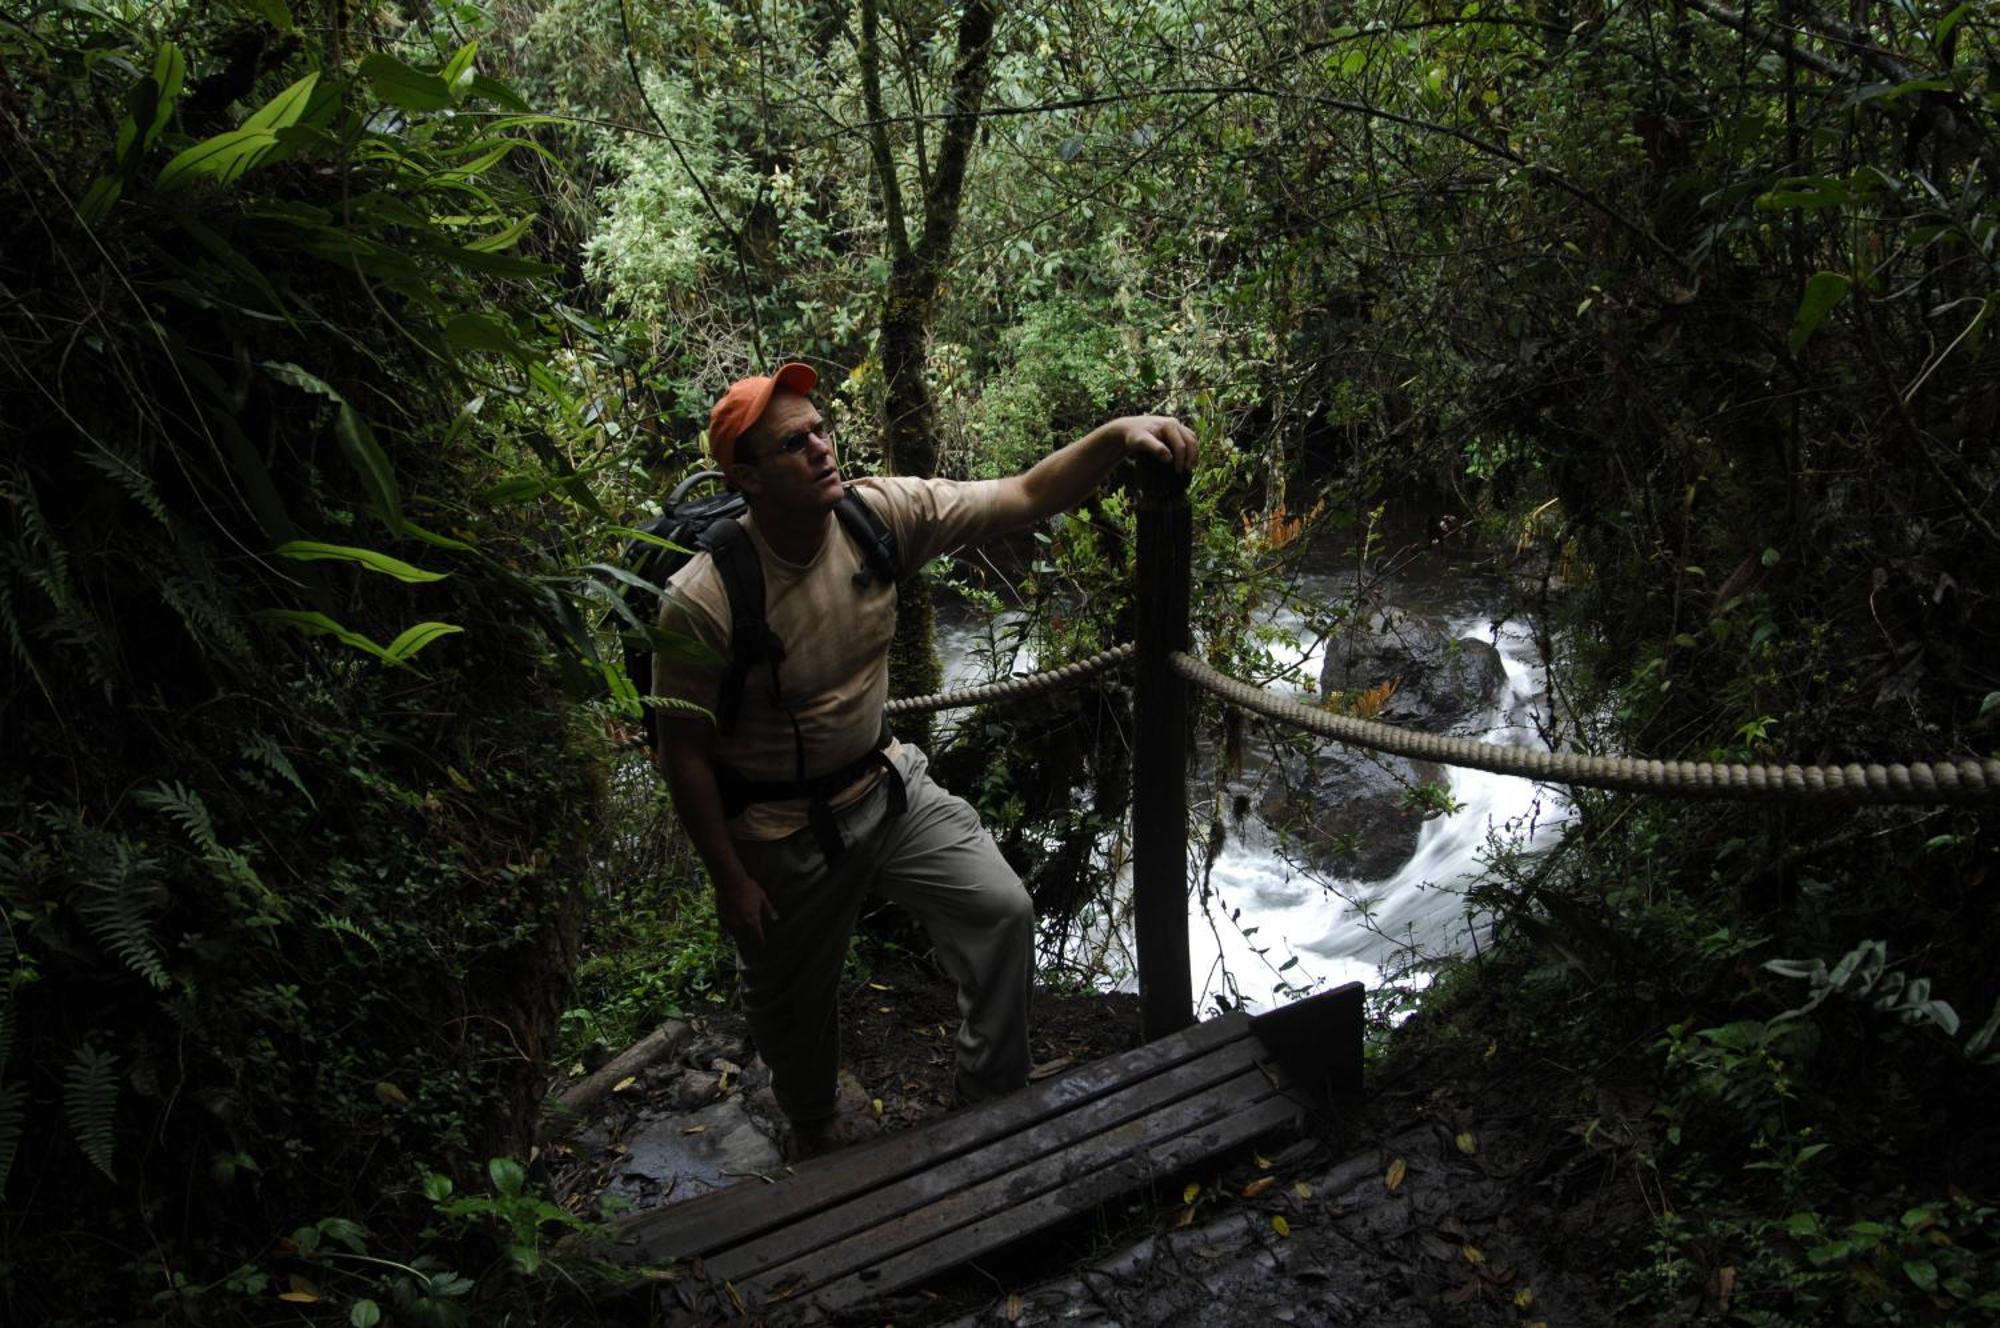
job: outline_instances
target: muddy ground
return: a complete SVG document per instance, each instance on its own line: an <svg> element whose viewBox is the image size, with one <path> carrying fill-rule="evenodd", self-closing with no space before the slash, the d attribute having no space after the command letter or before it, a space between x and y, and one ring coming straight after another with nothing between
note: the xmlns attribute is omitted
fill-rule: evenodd
<svg viewBox="0 0 2000 1328"><path fill-rule="evenodd" d="M1555 1067L1493 1065L1477 1048L1417 1028L1410 1029L1386 1067L1373 1068L1367 1096L1329 1105L1300 1137L1279 1138L1129 1197L875 1306L857 1322L908 1324L1176 1324L1563 1325L1692 1322L1717 1309L1713 1292L1674 1306L1620 1306L1615 1291L1615 1254L1649 1218L1637 1189L1570 1128ZM720 1011L687 1030L673 1057L620 1078L568 1142L546 1158L556 1193L581 1212L607 1192L646 1208L784 1168L782 1129L734 1012ZM885 1129L901 1129L949 1111L955 1000L950 984L920 957L900 952L843 983L842 1013L850 1098ZM1137 1002L1130 996L1037 993L1031 1051L1049 1074L1136 1044ZM1614 1123L1627 1104L1606 1103L1597 1114Z"/></svg>

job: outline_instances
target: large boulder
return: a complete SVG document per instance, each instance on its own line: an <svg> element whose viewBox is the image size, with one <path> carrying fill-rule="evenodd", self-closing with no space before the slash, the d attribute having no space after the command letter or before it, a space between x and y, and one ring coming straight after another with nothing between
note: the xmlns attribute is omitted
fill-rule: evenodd
<svg viewBox="0 0 2000 1328"><path fill-rule="evenodd" d="M1431 730L1444 730L1496 704L1507 679L1499 652L1491 643L1472 637L1454 639L1437 621L1393 609L1377 610L1348 624L1331 639L1320 677L1320 695L1360 692L1394 679L1398 685L1377 717L1385 721Z"/></svg>
<svg viewBox="0 0 2000 1328"><path fill-rule="evenodd" d="M1311 866L1328 875L1366 881L1383 880L1397 873L1414 855L1426 813L1409 798L1412 789L1425 784L1449 785L1449 774L1439 765L1329 744L1304 754L1290 752L1278 755L1268 769L1259 811L1266 823L1293 841Z"/></svg>

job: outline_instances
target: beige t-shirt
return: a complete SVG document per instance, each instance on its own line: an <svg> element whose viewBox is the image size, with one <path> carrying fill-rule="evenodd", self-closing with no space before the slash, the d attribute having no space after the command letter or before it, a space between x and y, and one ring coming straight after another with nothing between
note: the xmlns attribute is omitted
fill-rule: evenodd
<svg viewBox="0 0 2000 1328"><path fill-rule="evenodd" d="M865 563L860 549L831 515L826 539L810 564L796 565L776 556L747 515L741 520L763 566L767 622L786 650L777 672L785 707L772 704L769 669L759 665L747 676L734 734L717 737L719 759L748 780L790 781L798 777L793 719L803 742L809 779L840 768L871 750L879 734L888 683L887 653L895 628L896 589L873 576L864 589L852 582ZM862 479L854 486L894 534L903 567L914 570L937 556L995 533L994 506L999 481L966 482L891 477ZM696 660L664 653L655 656L654 693L716 710L732 633L727 590L711 557L697 556L670 579L658 622L664 632L691 637L712 653L713 659ZM754 802L728 825L733 836L754 840L780 839L807 826L807 801ZM842 807L867 793L881 772L872 770L830 802Z"/></svg>

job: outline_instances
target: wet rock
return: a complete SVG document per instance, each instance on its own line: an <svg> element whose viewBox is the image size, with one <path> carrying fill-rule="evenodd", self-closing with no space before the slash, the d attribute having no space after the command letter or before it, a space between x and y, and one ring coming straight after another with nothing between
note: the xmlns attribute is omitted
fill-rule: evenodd
<svg viewBox="0 0 2000 1328"><path fill-rule="evenodd" d="M785 1167L777 1144L750 1115L743 1095L733 1093L696 1111L647 1112L625 1138L622 1162L610 1179L609 1192L625 1196L641 1207L654 1207L687 1199L752 1178L779 1172Z"/></svg>
<svg viewBox="0 0 2000 1328"><path fill-rule="evenodd" d="M1284 752L1276 757L1258 809L1266 823L1294 840L1308 863L1323 873L1360 880L1382 880L1391 876L1413 857L1426 814L1410 801L1411 791L1429 783L1449 786L1449 774L1436 764L1328 744L1305 754Z"/></svg>
<svg viewBox="0 0 2000 1328"><path fill-rule="evenodd" d="M1381 720L1439 732L1494 705L1507 681L1501 657L1495 645L1471 636L1454 640L1438 621L1388 608L1347 625L1330 643L1320 678L1321 695L1361 692L1395 679L1397 686L1378 715Z"/></svg>

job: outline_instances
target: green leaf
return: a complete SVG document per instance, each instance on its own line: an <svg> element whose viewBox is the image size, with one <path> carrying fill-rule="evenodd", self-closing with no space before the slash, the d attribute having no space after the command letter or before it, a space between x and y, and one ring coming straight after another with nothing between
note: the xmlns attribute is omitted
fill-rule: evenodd
<svg viewBox="0 0 2000 1328"><path fill-rule="evenodd" d="M384 658L393 664L405 664L410 657L441 637L463 632L463 628L452 624L435 621L426 621L406 629L391 642L384 653Z"/></svg>
<svg viewBox="0 0 2000 1328"><path fill-rule="evenodd" d="M1895 83L1883 83L1867 85L1848 98L1843 107L1848 108L1875 101L1892 102L1906 95L1916 92L1948 92L1953 90L1953 84L1949 78L1930 77L1913 79Z"/></svg>
<svg viewBox="0 0 2000 1328"><path fill-rule="evenodd" d="M315 70L285 89L246 119L238 128L245 130L262 130L275 131L296 124L310 103L312 93L320 75Z"/></svg>
<svg viewBox="0 0 2000 1328"><path fill-rule="evenodd" d="M179 187L199 178L210 178L223 185L234 182L278 146L275 134L263 129L236 129L213 136L182 151L163 167L157 179L159 188Z"/></svg>
<svg viewBox="0 0 2000 1328"><path fill-rule="evenodd" d="M100 1049L93 1043L86 1043L77 1048L65 1075L64 1092L66 1114L73 1136L88 1160L107 1178L116 1180L112 1165L116 1133L116 1108L119 1092L116 1056Z"/></svg>
<svg viewBox="0 0 2000 1328"><path fill-rule="evenodd" d="M449 1177L436 1173L428 1173L422 1183L422 1189L427 1199L434 1203L440 1202L448 1198L453 1192L453 1183Z"/></svg>
<svg viewBox="0 0 2000 1328"><path fill-rule="evenodd" d="M1977 1057L1986 1050L2000 1031L2000 999L1997 999L1992 1013L1986 1022L1966 1043L1965 1054L1969 1057Z"/></svg>
<svg viewBox="0 0 2000 1328"><path fill-rule="evenodd" d="M488 1173L496 1193L511 1198L521 1193L525 1180L525 1174L520 1164L512 1158L499 1157L489 1160Z"/></svg>
<svg viewBox="0 0 2000 1328"><path fill-rule="evenodd" d="M1753 205L1759 210L1809 210L1846 205L1854 199L1846 182L1837 177L1816 177L1794 177L1781 180L1777 188L1758 197Z"/></svg>
<svg viewBox="0 0 2000 1328"><path fill-rule="evenodd" d="M94 226L103 218L122 195L123 179L116 175L106 175L98 178L77 205L78 216L86 226Z"/></svg>
<svg viewBox="0 0 2000 1328"><path fill-rule="evenodd" d="M389 55L377 53L364 58L359 67L360 74L383 101L402 109L414 112L428 112L449 109L456 105L449 84L437 75L416 70Z"/></svg>
<svg viewBox="0 0 2000 1328"><path fill-rule="evenodd" d="M1938 1281L1938 1273L1934 1264L1928 1259L1907 1259L1902 1262L1903 1271L1919 1289L1928 1293L1935 1291Z"/></svg>
<svg viewBox="0 0 2000 1328"><path fill-rule="evenodd" d="M439 76L456 98L463 98L469 90L474 74L473 63L477 48L477 41L464 44L443 67Z"/></svg>
<svg viewBox="0 0 2000 1328"><path fill-rule="evenodd" d="M365 418L349 404L342 401L336 423L336 435L351 464L369 489L379 514L392 531L401 532L404 528L399 489L392 466Z"/></svg>
<svg viewBox="0 0 2000 1328"><path fill-rule="evenodd" d="M4 1194L13 1162L23 1130L24 1106L26 1095L26 1084L17 1082L0 1088L0 1194Z"/></svg>
<svg viewBox="0 0 2000 1328"><path fill-rule="evenodd" d="M1975 10L1974 0L1967 0L1940 20L1931 38L1934 48L1941 49L1952 31L1970 14Z"/></svg>
<svg viewBox="0 0 2000 1328"><path fill-rule="evenodd" d="M258 611L255 616L261 620L291 626L310 635L331 635L348 645L385 660L389 653L366 635L348 629L327 615L315 611L276 609Z"/></svg>
<svg viewBox="0 0 2000 1328"><path fill-rule="evenodd" d="M541 495L558 483L559 479L526 474L517 474L501 480L481 493L482 500L494 504L525 501Z"/></svg>
<svg viewBox="0 0 2000 1328"><path fill-rule="evenodd" d="M529 214L518 219L494 234L466 243L464 249L485 253L497 253L513 247L537 218L537 214Z"/></svg>
<svg viewBox="0 0 2000 1328"><path fill-rule="evenodd" d="M373 1299L360 1299L350 1308L349 1319L350 1328L375 1328L382 1322L382 1311Z"/></svg>
<svg viewBox="0 0 2000 1328"><path fill-rule="evenodd" d="M557 275L559 270L551 265L469 246L443 249L443 256L469 270L505 277L519 277L540 278Z"/></svg>
<svg viewBox="0 0 2000 1328"><path fill-rule="evenodd" d="M185 57L175 43L163 43L156 57L151 78L135 86L131 120L121 127L117 147L117 158L122 164L131 150L142 153L152 145L171 117L175 102L184 84L186 69Z"/></svg>
<svg viewBox="0 0 2000 1328"><path fill-rule="evenodd" d="M243 0L246 5L281 33L290 33L294 27L294 20L284 0Z"/></svg>
<svg viewBox="0 0 2000 1328"><path fill-rule="evenodd" d="M1790 330L1788 341L1792 353L1796 355L1832 309L1847 295L1850 284L1849 278L1839 273L1822 271L1809 278Z"/></svg>
<svg viewBox="0 0 2000 1328"><path fill-rule="evenodd" d="M410 583L434 582L444 579L449 574L426 571L394 557L370 549L304 540L293 540L279 546L274 550L278 555L302 561L327 560L343 560L357 563L370 570Z"/></svg>
<svg viewBox="0 0 2000 1328"><path fill-rule="evenodd" d="M468 90L469 95L494 102L510 110L525 114L530 113L532 109L528 103L507 84L488 75L475 73L470 82Z"/></svg>
<svg viewBox="0 0 2000 1328"><path fill-rule="evenodd" d="M475 313L464 313L452 318L445 326L444 333L447 342L458 349L499 353L521 361L528 358L528 352L512 334L505 322L495 316Z"/></svg>
<svg viewBox="0 0 2000 1328"><path fill-rule="evenodd" d="M463 540L431 531L415 522L405 518L403 533L418 539L433 546L459 552L472 552L475 548L474 544Z"/></svg>

